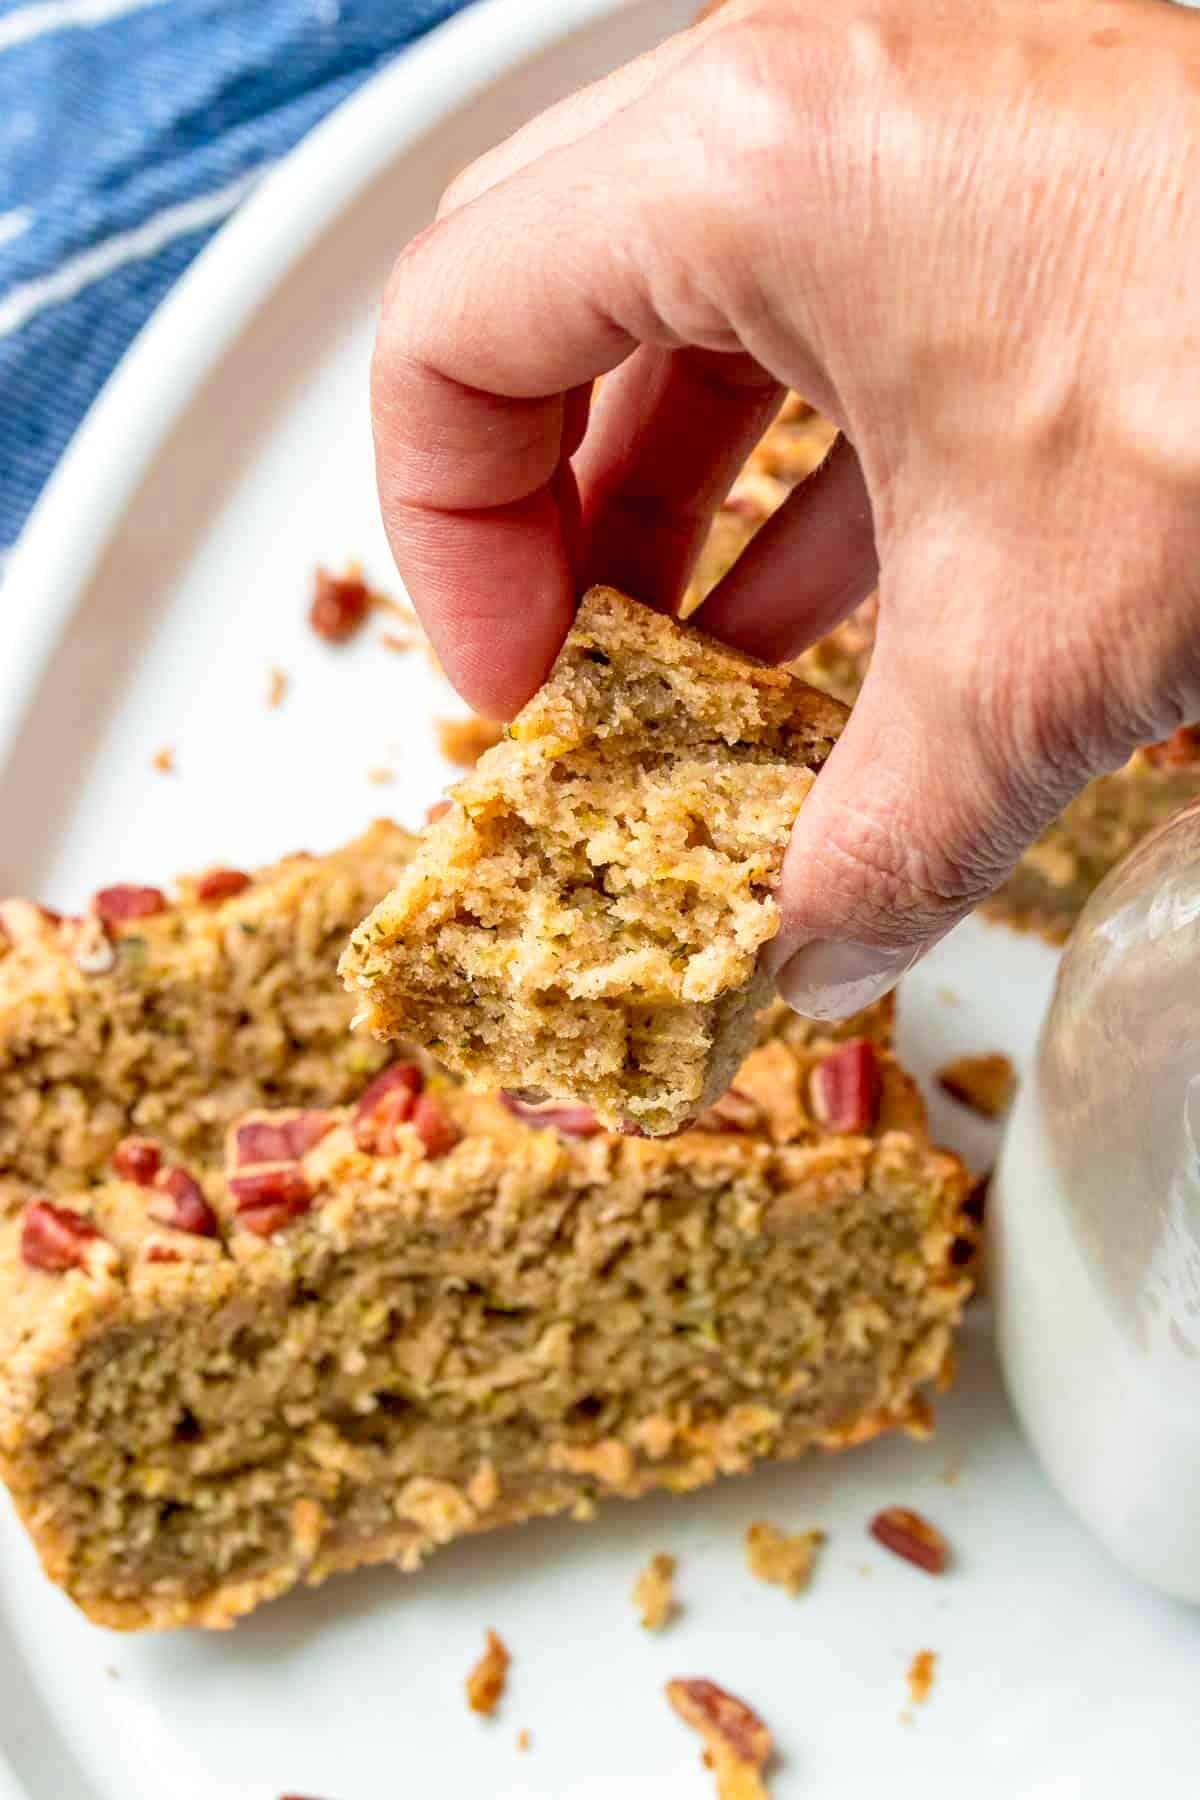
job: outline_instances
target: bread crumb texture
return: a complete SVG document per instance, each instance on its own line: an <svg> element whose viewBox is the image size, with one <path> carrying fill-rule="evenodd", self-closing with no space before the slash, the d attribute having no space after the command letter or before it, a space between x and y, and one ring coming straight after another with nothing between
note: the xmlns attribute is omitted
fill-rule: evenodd
<svg viewBox="0 0 1200 1800"><path fill-rule="evenodd" d="M340 967L378 1037L414 1037L475 1088L585 1101L605 1125L657 1135L677 1130L723 1092L749 1044L766 989L755 959L780 925L775 892L790 828L845 718L841 706L780 670L766 669L610 589L591 589L550 677L498 744L452 792L450 808L428 828L410 870L354 934Z"/></svg>

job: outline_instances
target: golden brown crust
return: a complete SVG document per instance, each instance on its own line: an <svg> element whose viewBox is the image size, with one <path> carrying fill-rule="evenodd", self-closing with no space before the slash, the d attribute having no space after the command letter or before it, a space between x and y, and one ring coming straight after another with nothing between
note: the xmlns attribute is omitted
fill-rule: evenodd
<svg viewBox="0 0 1200 1800"><path fill-rule="evenodd" d="M346 847L323 857L292 856L250 877L226 869L180 880L176 899L153 913L106 926L99 918L63 919L20 899L0 907L0 1179L64 1188L99 1175L119 1138L144 1130L193 1157L216 1152L228 1120L258 1104L309 1104L344 1098L358 1090L386 1053L347 1032L353 1004L336 983L335 961L354 922L387 890L412 851L411 835L384 820Z"/></svg>

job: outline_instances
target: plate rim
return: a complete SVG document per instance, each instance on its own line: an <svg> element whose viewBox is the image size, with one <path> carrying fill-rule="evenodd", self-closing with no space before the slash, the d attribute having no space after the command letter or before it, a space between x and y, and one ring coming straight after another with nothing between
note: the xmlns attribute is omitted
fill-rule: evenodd
<svg viewBox="0 0 1200 1800"><path fill-rule="evenodd" d="M0 766L8 759L45 668L86 585L92 578L155 454L187 410L212 368L258 308L332 223L385 168L467 98L545 50L608 16L646 4L644 0L469 0L461 10L406 48L342 102L273 166L199 254L135 336L87 411L14 544L0 583L8 602L0 616Z"/></svg>

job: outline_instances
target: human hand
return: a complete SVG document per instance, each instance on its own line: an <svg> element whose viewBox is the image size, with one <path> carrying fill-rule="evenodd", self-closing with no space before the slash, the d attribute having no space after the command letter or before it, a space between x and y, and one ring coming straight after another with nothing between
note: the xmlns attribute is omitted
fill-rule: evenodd
<svg viewBox="0 0 1200 1800"><path fill-rule="evenodd" d="M536 121L453 183L436 223L401 254L386 296L374 363L373 396L381 502L396 560L451 680L480 711L507 716L534 691L559 648L582 584L599 577L666 608L676 604L714 508L789 385L841 426L839 445L754 540L698 616L707 630L773 661L796 655L881 582L877 648L851 721L797 823L784 870L782 933L770 948L783 993L801 1011L833 1017L870 1001L1007 874L1020 851L1087 780L1200 712L1200 18L1154 0L990 0L965 11L942 0L738 0ZM589 419L590 382L610 376Z"/></svg>

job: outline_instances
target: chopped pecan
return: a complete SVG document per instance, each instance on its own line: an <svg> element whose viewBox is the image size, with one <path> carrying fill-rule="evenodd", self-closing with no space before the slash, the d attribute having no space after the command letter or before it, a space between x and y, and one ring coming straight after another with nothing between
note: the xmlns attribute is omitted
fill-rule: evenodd
<svg viewBox="0 0 1200 1800"><path fill-rule="evenodd" d="M350 571L338 578L319 566L315 574L309 621L314 632L325 641L339 643L347 641L361 628L367 616L370 604L370 595L366 584L357 571Z"/></svg>
<svg viewBox="0 0 1200 1800"><path fill-rule="evenodd" d="M279 1163L246 1170L230 1177L229 1186L234 1198L239 1224L256 1235L267 1237L310 1210L315 1194L311 1185L296 1163Z"/></svg>
<svg viewBox="0 0 1200 1800"><path fill-rule="evenodd" d="M429 1159L435 1159L447 1154L460 1140L462 1135L456 1124L446 1113L437 1100L423 1092L417 1098L413 1108L411 1121Z"/></svg>
<svg viewBox="0 0 1200 1800"><path fill-rule="evenodd" d="M1173 767L1186 767L1200 761L1200 725L1181 725L1167 740L1145 747L1144 754L1149 761L1156 766Z"/></svg>
<svg viewBox="0 0 1200 1800"><path fill-rule="evenodd" d="M142 1261L149 1264L176 1264L215 1260L221 1255L220 1238L203 1236L177 1229L172 1229L163 1234L152 1234L143 1241L140 1254Z"/></svg>
<svg viewBox="0 0 1200 1800"><path fill-rule="evenodd" d="M156 887L128 885L115 885L98 891L92 898L92 912L107 924L120 923L156 915L167 909L168 902L164 893Z"/></svg>
<svg viewBox="0 0 1200 1800"><path fill-rule="evenodd" d="M183 1260L178 1250L157 1237L146 1244L143 1253L144 1260L151 1264L169 1264L178 1263Z"/></svg>
<svg viewBox="0 0 1200 1800"><path fill-rule="evenodd" d="M763 1121L762 1112L756 1101L732 1086L710 1107L694 1121L693 1129L709 1132L753 1132L761 1128Z"/></svg>
<svg viewBox="0 0 1200 1800"><path fill-rule="evenodd" d="M880 1073L875 1048L867 1039L848 1040L825 1058L814 1068L810 1077L810 1098L814 1116L832 1131L854 1133L867 1132L877 1121L880 1097Z"/></svg>
<svg viewBox="0 0 1200 1800"><path fill-rule="evenodd" d="M891 1506L878 1513L872 1520L869 1528L872 1536L881 1544L897 1555L932 1574L942 1574L948 1564L948 1546L940 1531L918 1513L908 1508Z"/></svg>
<svg viewBox="0 0 1200 1800"><path fill-rule="evenodd" d="M424 1086L424 1073L416 1063L398 1062L390 1065L372 1080L359 1099L353 1115L353 1129L356 1146L365 1153L372 1155L394 1155L399 1147L396 1129L412 1117L416 1101Z"/></svg>
<svg viewBox="0 0 1200 1800"><path fill-rule="evenodd" d="M487 1716L492 1716L503 1693L511 1660L507 1647L495 1631L489 1628L486 1634L486 1648L466 1679L466 1690L468 1703L472 1711Z"/></svg>
<svg viewBox="0 0 1200 1800"><path fill-rule="evenodd" d="M330 1114L317 1108L293 1112L246 1118L234 1127L232 1164L236 1170L256 1164L294 1162L299 1160L328 1134L335 1122Z"/></svg>
<svg viewBox="0 0 1200 1800"><path fill-rule="evenodd" d="M600 1133L603 1128L589 1107L552 1101L538 1102L526 1101L506 1090L499 1090L499 1097L505 1108L517 1118L534 1129L552 1128L569 1137L589 1137Z"/></svg>
<svg viewBox="0 0 1200 1800"><path fill-rule="evenodd" d="M204 1237L216 1237L218 1228L216 1217L199 1184L191 1174L178 1165L160 1169L153 1182L156 1195L149 1208L150 1215L158 1222L184 1232Z"/></svg>
<svg viewBox="0 0 1200 1800"><path fill-rule="evenodd" d="M669 1701L680 1718L703 1736L707 1748L706 1760L716 1776L718 1800L765 1800L767 1791L761 1777L774 1751L770 1730L748 1705L709 1680L696 1678L670 1680L665 1690Z"/></svg>
<svg viewBox="0 0 1200 1800"><path fill-rule="evenodd" d="M36 1200L26 1206L21 1223L20 1248L23 1261L30 1267L49 1272L58 1273L89 1266L91 1249L103 1241L94 1226L82 1215L44 1200Z"/></svg>
<svg viewBox="0 0 1200 1800"><path fill-rule="evenodd" d="M246 872L230 868L215 868L201 875L195 880L195 893L197 900L203 903L213 904L238 895L251 885L252 879Z"/></svg>
<svg viewBox="0 0 1200 1800"><path fill-rule="evenodd" d="M112 1162L114 1171L119 1178L144 1186L151 1186L161 1166L161 1148L154 1139L132 1136L120 1140L113 1153Z"/></svg>
<svg viewBox="0 0 1200 1800"><path fill-rule="evenodd" d="M1009 1058L1000 1052L961 1056L941 1067L936 1076L939 1086L956 1101L984 1117L993 1118L1001 1116L1010 1104L1015 1086L1015 1071Z"/></svg>

